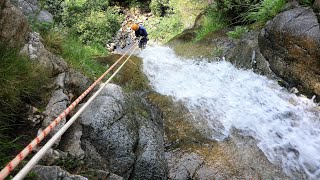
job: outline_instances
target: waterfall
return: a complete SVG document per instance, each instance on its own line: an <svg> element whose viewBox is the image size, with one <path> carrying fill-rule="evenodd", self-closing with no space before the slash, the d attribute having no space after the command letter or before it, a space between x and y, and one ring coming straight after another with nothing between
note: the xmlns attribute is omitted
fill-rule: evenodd
<svg viewBox="0 0 320 180"><path fill-rule="evenodd" d="M173 50L167 47L149 47L138 54L143 60L143 70L149 79L154 90L164 95L172 96L177 101L183 102L190 112L195 113L197 117L202 117L207 120L211 130L220 133L210 138L221 141L230 136L230 132L232 128L237 129L243 135L253 137L258 142L257 146L262 150L269 161L282 167L284 172L293 178L296 172L302 173L307 179L320 179L320 111L319 106L309 99L291 94L285 89L280 86L274 81L260 75L258 75L249 70L238 69L228 62L224 61L216 61L212 62L205 60L184 59L175 55ZM194 121L198 121L195 117Z"/></svg>

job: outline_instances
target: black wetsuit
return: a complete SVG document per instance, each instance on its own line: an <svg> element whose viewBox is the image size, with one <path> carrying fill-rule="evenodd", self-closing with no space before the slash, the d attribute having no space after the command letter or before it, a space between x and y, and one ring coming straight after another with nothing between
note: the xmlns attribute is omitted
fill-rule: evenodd
<svg viewBox="0 0 320 180"><path fill-rule="evenodd" d="M148 39L148 34L146 30L143 26L139 25L139 28L136 32L135 30L135 35L136 37L140 37L140 36L142 37L140 41L139 42L139 48L144 48L146 46Z"/></svg>

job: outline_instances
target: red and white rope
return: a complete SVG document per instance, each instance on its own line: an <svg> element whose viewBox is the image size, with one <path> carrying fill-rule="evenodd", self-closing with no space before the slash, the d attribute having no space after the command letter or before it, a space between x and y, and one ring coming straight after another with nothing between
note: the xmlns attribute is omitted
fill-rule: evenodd
<svg viewBox="0 0 320 180"><path fill-rule="evenodd" d="M0 175L0 180L2 180L8 176L12 171L27 155L31 153L34 148L43 140L60 121L65 117L78 105L81 100L83 100L86 95L103 79L123 58L134 46L132 46L129 50L118 59L106 72L102 75L84 92L66 109L55 119L54 119L52 123L42 131L40 135L39 135L26 147L10 162L1 170Z"/></svg>

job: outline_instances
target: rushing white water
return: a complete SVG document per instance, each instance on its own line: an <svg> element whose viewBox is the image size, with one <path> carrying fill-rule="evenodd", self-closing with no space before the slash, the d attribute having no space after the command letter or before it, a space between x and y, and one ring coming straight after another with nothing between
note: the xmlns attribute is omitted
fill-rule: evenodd
<svg viewBox="0 0 320 180"><path fill-rule="evenodd" d="M138 54L144 59L143 69L155 90L161 94L173 96L175 100L183 101L191 112L198 113L207 119L213 131L219 131L221 135L212 138L220 140L229 136L231 128L235 128L241 131L245 135L254 137L258 142L258 146L272 163L280 165L287 174L294 178L294 174L298 172L304 174L305 178L312 179L320 179L320 131L319 106L309 99L297 96L289 93L273 81L249 71L236 69L232 64L224 61L207 63L191 60L181 59L174 54L172 49L164 47L149 47Z"/></svg>

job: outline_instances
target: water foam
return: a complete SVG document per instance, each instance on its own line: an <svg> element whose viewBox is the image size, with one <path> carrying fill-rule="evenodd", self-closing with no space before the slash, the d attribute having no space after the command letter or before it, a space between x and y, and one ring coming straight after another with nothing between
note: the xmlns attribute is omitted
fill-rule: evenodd
<svg viewBox="0 0 320 180"><path fill-rule="evenodd" d="M223 136L211 137L220 140L229 136L231 128L235 128L241 131L245 135L254 137L259 142L258 146L264 153L271 162L282 166L285 172L293 177L296 172L303 173L306 178L313 179L320 179L320 128L319 107L311 100L291 94L286 91L275 82L252 72L235 68L232 64L224 61L207 63L191 60L182 59L176 56L171 48L164 47L149 47L139 54L144 60L143 70L150 80L151 84L156 91L164 95L173 96L176 100L183 101L191 112L198 113L207 119L213 131L219 131Z"/></svg>

